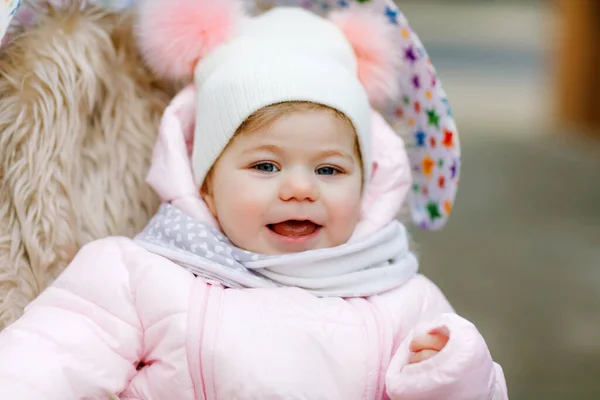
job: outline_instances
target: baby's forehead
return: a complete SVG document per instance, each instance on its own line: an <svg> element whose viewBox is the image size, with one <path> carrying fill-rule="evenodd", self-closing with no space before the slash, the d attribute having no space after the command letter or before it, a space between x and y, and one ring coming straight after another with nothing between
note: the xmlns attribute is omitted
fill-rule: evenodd
<svg viewBox="0 0 600 400"><path fill-rule="evenodd" d="M256 140L265 139L276 139L287 138L297 136L308 138L315 135L317 139L330 140L338 140L342 142L356 138L356 131L351 121L341 113L335 112L325 109L290 111L271 115L248 124L242 124L238 133L248 138L252 138Z"/></svg>
<svg viewBox="0 0 600 400"><path fill-rule="evenodd" d="M353 127L342 120L334 118L328 119L316 117L312 120L310 116L303 118L298 118L291 116L281 118L258 129L240 132L235 138L236 142L246 147L283 148L295 148L307 150L312 149L316 151L327 147L348 148L353 148L358 145L358 138Z"/></svg>

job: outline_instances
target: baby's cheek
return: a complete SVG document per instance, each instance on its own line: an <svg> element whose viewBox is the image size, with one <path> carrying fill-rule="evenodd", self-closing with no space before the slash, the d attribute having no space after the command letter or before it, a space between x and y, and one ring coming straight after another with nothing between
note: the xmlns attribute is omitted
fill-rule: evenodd
<svg viewBox="0 0 600 400"><path fill-rule="evenodd" d="M234 196L229 200L231 216L230 220L234 223L240 226L240 228L247 228L258 223L260 217L263 213L261 203L247 195L241 193L236 196Z"/></svg>
<svg viewBox="0 0 600 400"><path fill-rule="evenodd" d="M352 199L350 196L331 205L329 212L330 220L335 228L335 241L339 244L345 243L353 233L359 218L360 206L360 201L356 199Z"/></svg>

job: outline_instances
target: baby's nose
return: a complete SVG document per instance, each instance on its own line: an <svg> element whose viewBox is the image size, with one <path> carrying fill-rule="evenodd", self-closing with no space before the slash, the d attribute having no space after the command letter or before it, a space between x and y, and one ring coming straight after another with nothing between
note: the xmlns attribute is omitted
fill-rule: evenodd
<svg viewBox="0 0 600 400"><path fill-rule="evenodd" d="M320 198L319 188L316 175L314 173L310 173L306 171L297 171L291 171L287 173L282 183L280 190L280 198L285 201L295 200L300 201L316 201Z"/></svg>

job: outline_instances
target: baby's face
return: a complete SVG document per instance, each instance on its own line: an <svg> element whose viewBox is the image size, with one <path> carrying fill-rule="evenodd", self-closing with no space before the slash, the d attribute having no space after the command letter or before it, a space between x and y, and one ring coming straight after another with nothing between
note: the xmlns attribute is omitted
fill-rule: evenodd
<svg viewBox="0 0 600 400"><path fill-rule="evenodd" d="M362 177L360 160L356 147L356 138L352 126L325 109L301 112L294 112L281 117L268 127L254 132L237 135L230 143L214 166L210 193L204 196L206 203L219 222L224 233L237 247L263 254L283 254L336 246L344 243L350 238L358 221L361 198Z"/></svg>

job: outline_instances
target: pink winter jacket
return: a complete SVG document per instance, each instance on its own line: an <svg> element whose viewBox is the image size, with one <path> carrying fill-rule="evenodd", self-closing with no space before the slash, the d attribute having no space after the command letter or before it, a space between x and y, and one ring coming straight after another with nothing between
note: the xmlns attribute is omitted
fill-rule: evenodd
<svg viewBox="0 0 600 400"><path fill-rule="evenodd" d="M502 369L492 360L484 340L472 324L456 315L436 285L419 274L397 289L367 298L318 298L299 288L230 289L196 276L180 266L139 246L132 239L112 237L87 244L57 281L28 306L23 317L0 333L0 400L130 399L177 400L292 399L370 400L389 399L499 400L508 398ZM162 198L192 213L203 214L183 169L174 175L178 165L189 169L189 164L179 163L186 150L184 139L188 128L181 110L190 101L189 92L183 92L167 110L149 178L155 187L161 173L180 178L168 181L172 188L163 187ZM382 214L398 211L385 203L406 195L408 169L403 157L386 158L382 153L376 156L379 173L388 173L392 180L373 179L373 186L381 191L370 200ZM408 366L409 344L414 335L436 329L446 330L450 338L445 348L433 358ZM376 217L364 215L362 228L365 235L380 225ZM394 140L377 149L400 148ZM374 129L385 129L381 119L374 118Z"/></svg>

